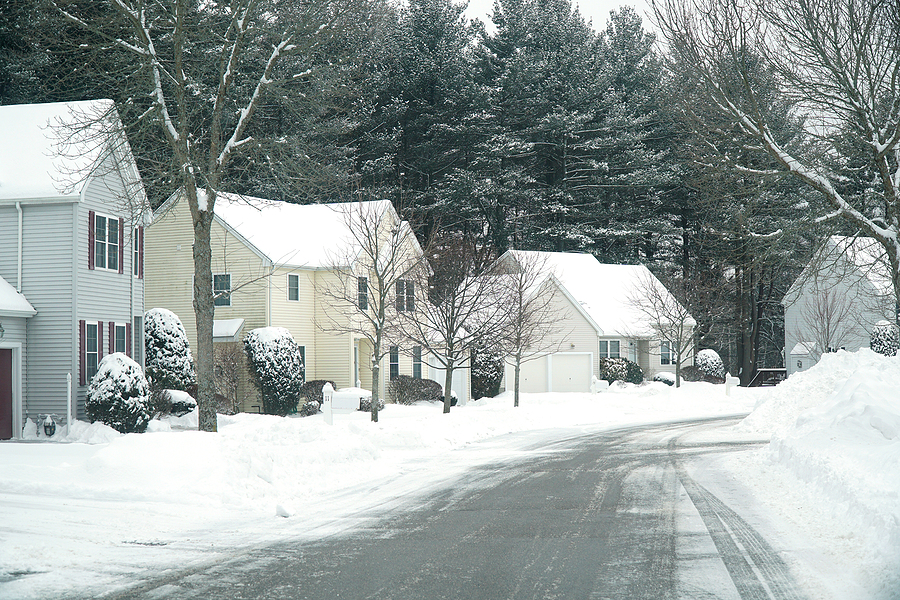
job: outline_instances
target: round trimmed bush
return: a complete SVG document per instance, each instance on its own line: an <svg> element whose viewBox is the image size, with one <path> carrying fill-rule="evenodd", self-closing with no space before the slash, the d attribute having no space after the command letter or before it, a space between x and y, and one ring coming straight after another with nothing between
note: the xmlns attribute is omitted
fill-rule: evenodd
<svg viewBox="0 0 900 600"><path fill-rule="evenodd" d="M703 349L698 352L695 358L695 365L699 370L703 374L710 378L724 380L725 374L724 364L717 352L711 349Z"/></svg>
<svg viewBox="0 0 900 600"><path fill-rule="evenodd" d="M655 382L660 382L665 384L669 386L673 386L676 382L676 378L674 374L669 372L658 372L652 376L651 380Z"/></svg>
<svg viewBox="0 0 900 600"><path fill-rule="evenodd" d="M887 356L896 356L900 345L900 331L896 325L886 320L883 320L876 323L871 336L870 348L877 353Z"/></svg>
<svg viewBox="0 0 900 600"><path fill-rule="evenodd" d="M436 380L416 378L406 375L399 375L388 384L387 389L387 397L394 403L408 405L420 401L443 401L443 392L442 387Z"/></svg>
<svg viewBox="0 0 900 600"><path fill-rule="evenodd" d="M636 363L625 358L600 358L600 378L612 383L615 381L621 381L639 384L643 382L644 378L643 372L640 367Z"/></svg>
<svg viewBox="0 0 900 600"><path fill-rule="evenodd" d="M150 420L150 392L148 383L139 365L123 353L114 353L104 357L101 361L97 372L92 379L85 398L85 411L91 422L99 421L122 433L141 433L145 431Z"/></svg>

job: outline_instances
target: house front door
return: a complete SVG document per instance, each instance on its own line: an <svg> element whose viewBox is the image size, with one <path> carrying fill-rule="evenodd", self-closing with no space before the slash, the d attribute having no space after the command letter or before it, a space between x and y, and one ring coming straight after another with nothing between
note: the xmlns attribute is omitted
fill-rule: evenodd
<svg viewBox="0 0 900 600"><path fill-rule="evenodd" d="M13 349L0 349L0 439L8 439L13 438Z"/></svg>

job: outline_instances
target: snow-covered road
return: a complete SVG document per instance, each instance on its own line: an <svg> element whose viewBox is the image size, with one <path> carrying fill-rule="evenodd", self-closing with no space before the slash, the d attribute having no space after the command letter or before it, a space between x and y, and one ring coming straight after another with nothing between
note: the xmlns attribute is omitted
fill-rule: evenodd
<svg viewBox="0 0 900 600"><path fill-rule="evenodd" d="M155 423L150 433L122 436L100 425L78 424L65 441L44 443L0 443L0 598L82 598L122 589L142 573L207 563L242 549L291 537L317 539L364 525L395 508L407 508L471 468L497 461L566 435L603 431L625 426L754 412L743 424L706 433L707 441L774 440L757 450L692 461L688 473L721 500L755 498L753 525L769 540L782 540L789 547L803 547L808 559L790 563L793 574L813 598L852 600L897 598L900 587L900 506L899 432L900 416L895 382L900 380L900 359L884 359L869 352L839 353L824 359L821 372L808 371L773 389L735 390L729 398L721 385L689 384L677 390L661 384L616 388L600 395L564 394L525 395L517 410L508 395L477 401L443 416L436 405L388 406L375 425L362 413L339 415L331 427L320 417L284 418L250 415L222 417L217 435L184 430L185 422Z"/></svg>

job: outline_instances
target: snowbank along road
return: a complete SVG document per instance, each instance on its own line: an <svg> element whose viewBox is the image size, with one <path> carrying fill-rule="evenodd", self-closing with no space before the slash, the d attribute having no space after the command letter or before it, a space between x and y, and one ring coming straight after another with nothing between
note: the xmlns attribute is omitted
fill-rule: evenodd
<svg viewBox="0 0 900 600"><path fill-rule="evenodd" d="M748 450L754 443L693 443L689 435L733 421L720 419L617 430L597 435L572 437L524 454L520 459L473 469L464 480L429 496L418 508L384 518L346 534L316 541L296 541L249 549L226 561L148 579L113 598L177 598L526 599L614 599L691 598L799 600L807 597L794 582L782 556L740 515L749 507L728 505L688 473L690 463L712 456Z"/></svg>

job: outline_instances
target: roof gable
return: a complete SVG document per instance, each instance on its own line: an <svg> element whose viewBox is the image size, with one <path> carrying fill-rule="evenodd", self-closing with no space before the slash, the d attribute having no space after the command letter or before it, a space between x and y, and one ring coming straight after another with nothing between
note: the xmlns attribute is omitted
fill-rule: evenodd
<svg viewBox="0 0 900 600"><path fill-rule="evenodd" d="M647 318L637 307L631 305L629 298L644 282L649 280L669 294L661 282L643 265L621 265L600 263L592 254L570 253L510 251L512 257L539 254L544 263L544 267L577 308L583 312L600 331L600 336L653 337L653 332ZM693 319L687 324L694 326Z"/></svg>
<svg viewBox="0 0 900 600"><path fill-rule="evenodd" d="M78 199L87 181L87 177L97 166L111 147L126 154L128 160L133 161L123 135L114 104L111 100L93 100L89 101L0 106L0 129L8 142L0 145L0 200L53 199ZM111 144L110 139L120 140Z"/></svg>

